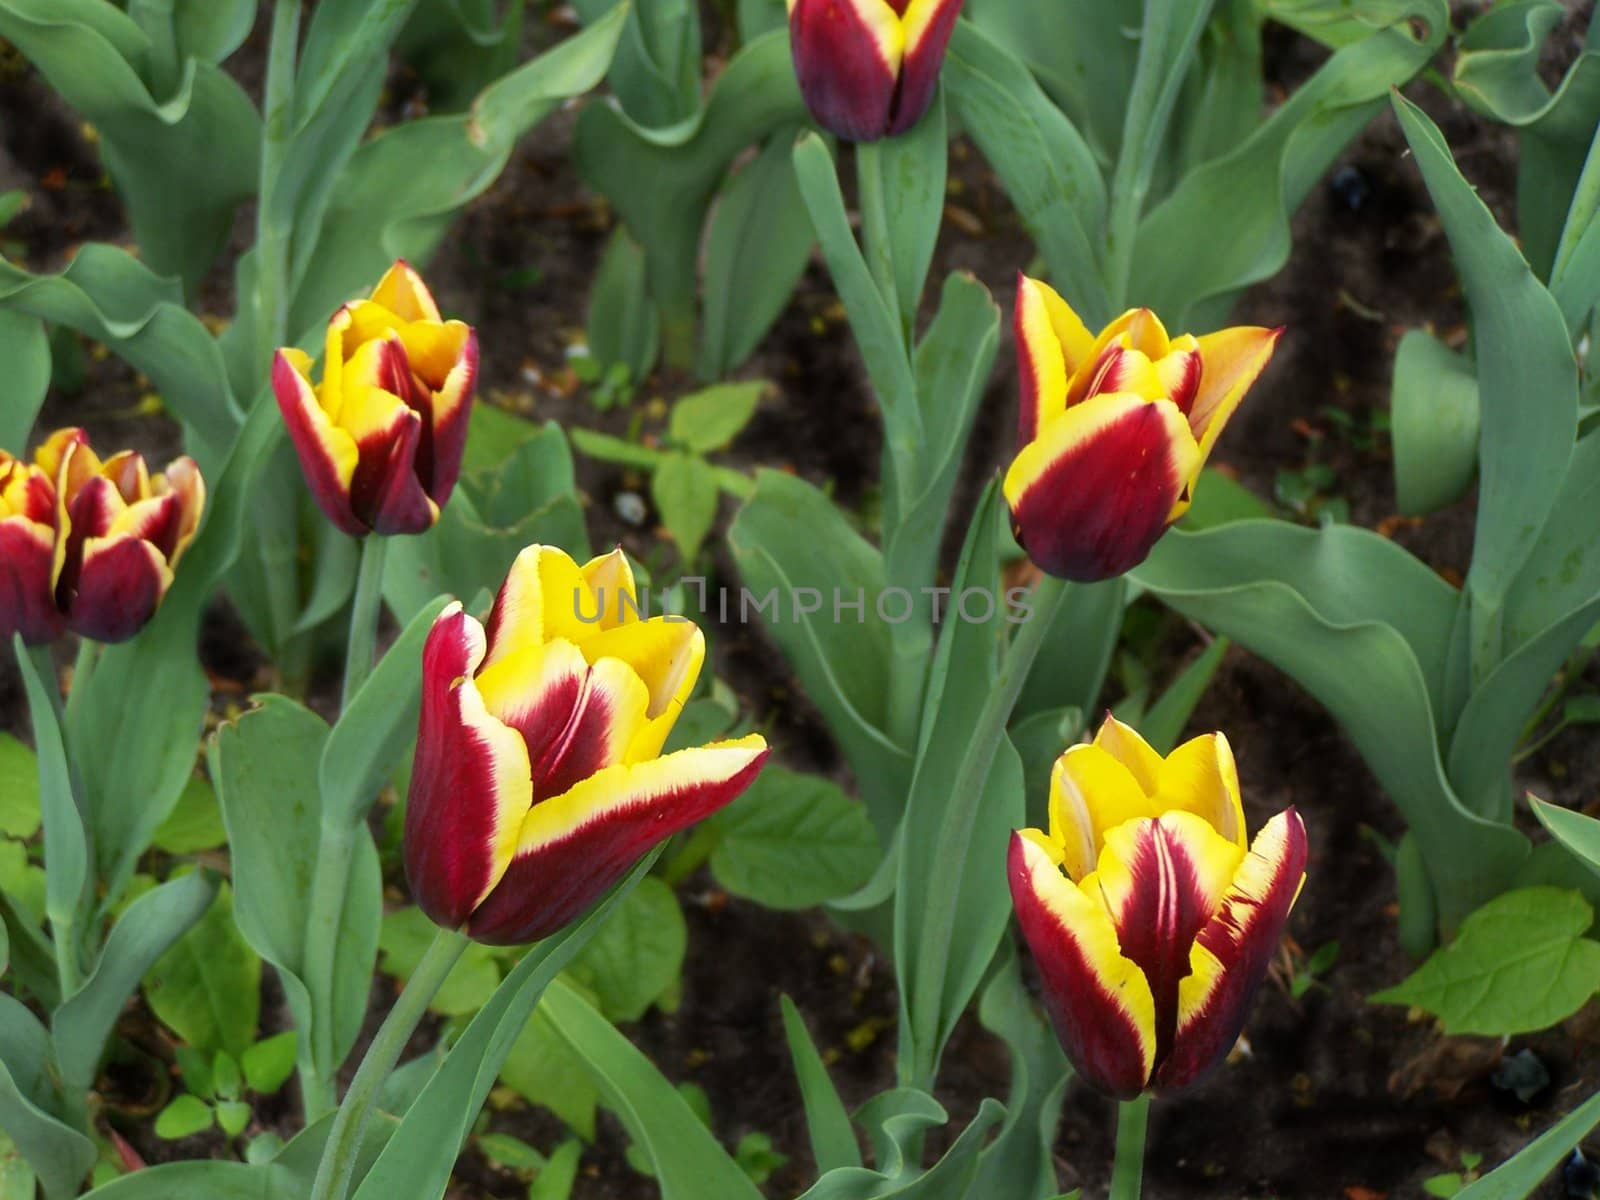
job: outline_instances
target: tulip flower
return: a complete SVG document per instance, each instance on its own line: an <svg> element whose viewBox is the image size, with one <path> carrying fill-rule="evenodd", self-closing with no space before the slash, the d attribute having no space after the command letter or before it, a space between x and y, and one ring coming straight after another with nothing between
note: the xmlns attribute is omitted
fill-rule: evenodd
<svg viewBox="0 0 1600 1200"><path fill-rule="evenodd" d="M1092 744L1070 748L1053 770L1048 833L1032 829L1013 834L1007 871L1020 926L1040 971L1047 1010L1077 1073L1098 1090L1125 1101L1147 1090L1170 1092L1195 1084L1221 1061L1236 1042L1304 879L1307 850L1304 826L1292 807L1269 821L1248 846L1236 768L1228 743L1220 733L1194 738L1164 759L1130 728L1108 716Z"/></svg>
<svg viewBox="0 0 1600 1200"><path fill-rule="evenodd" d="M961 6L961 0L788 0L792 53L801 92L815 120L832 133L854 142L869 142L906 132L918 123L932 102L943 61Z"/></svg>
<svg viewBox="0 0 1600 1200"><path fill-rule="evenodd" d="M333 525L352 536L414 534L430 529L455 486L461 468L479 354L475 332L461 321L444 321L428 288L403 259L388 270L369 298L340 307L328 324L321 382L312 388L309 356L294 348L281 349L274 360L273 388L312 494Z"/></svg>
<svg viewBox="0 0 1600 1200"><path fill-rule="evenodd" d="M1282 329L1235 327L1199 337L1187 334L1172 339L1150 309L1130 309L1094 337L1054 289L1022 276L1014 315L1021 381L1019 451L1003 480L1016 537L1034 563L1049 575L1087 583L1118 576L1141 563L1160 536L1189 509L1197 479L1223 428L1272 355Z"/></svg>
<svg viewBox="0 0 1600 1200"><path fill-rule="evenodd" d="M731 802L756 778L768 753L763 737L753 735L662 755L662 747L697 679L704 656L704 636L691 621L672 617L640 618L632 572L620 550L580 566L559 549L535 545L521 552L499 593L486 629L454 603L435 622L424 649L422 710L403 841L407 875L415 900L436 923L491 944L516 944L543 938L573 920L652 846Z"/></svg>
<svg viewBox="0 0 1600 1200"><path fill-rule="evenodd" d="M28 464L0 451L0 635L21 634L26 645L44 645L69 630L99 642L114 643L130 639L148 622L173 579L173 571L197 530L205 499L204 482L190 457L177 458L164 473L151 476L141 455L127 450L101 462L81 429L67 428L50 435Z"/></svg>

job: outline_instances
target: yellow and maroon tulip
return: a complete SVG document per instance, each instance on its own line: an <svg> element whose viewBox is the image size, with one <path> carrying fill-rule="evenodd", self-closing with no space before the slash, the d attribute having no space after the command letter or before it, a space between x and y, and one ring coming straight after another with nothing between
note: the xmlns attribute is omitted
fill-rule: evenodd
<svg viewBox="0 0 1600 1200"><path fill-rule="evenodd" d="M961 6L961 0L788 0L792 53L801 92L815 120L832 133L855 142L868 142L906 132L918 123L932 101L943 61Z"/></svg>
<svg viewBox="0 0 1600 1200"><path fill-rule="evenodd" d="M86 638L113 644L131 638L148 622L173 579L173 570L197 531L205 499L204 483L192 459L175 459L163 474L151 475L141 455L127 450L101 462L81 429L67 428L50 435L27 464L0 451L0 634L20 633L28 645L46 644L68 629Z"/></svg>
<svg viewBox="0 0 1600 1200"><path fill-rule="evenodd" d="M518 556L497 598L486 629L454 603L438 617L424 649L422 710L404 837L407 876L416 901L436 923L493 944L515 944L543 938L573 920L652 846L728 804L756 778L768 753L764 738L754 735L662 755L662 747L698 677L704 655L704 635L686 618L641 618L630 567L620 550L580 566L559 549L534 545Z"/></svg>
<svg viewBox="0 0 1600 1200"><path fill-rule="evenodd" d="M1035 564L1051 575L1087 583L1120 575L1141 563L1162 534L1189 509L1196 481L1223 428L1272 355L1282 329L1235 327L1199 337L1185 334L1173 339L1150 309L1128 310L1095 337L1054 289L1021 276L1014 314L1020 373L1019 448L1003 486L1017 538Z"/></svg>
<svg viewBox="0 0 1600 1200"><path fill-rule="evenodd" d="M1226 739L1219 733L1192 739L1163 759L1134 730L1108 717L1092 744L1070 748L1053 771L1048 832L1030 829L1013 835L1007 870L1021 930L1039 967L1047 1008L1063 1046L1081 1077L1107 1095L1127 1100L1147 1090L1172 1092L1196 1083L1224 1058L1239 1036L1304 879L1307 853L1304 825L1292 808L1277 815L1248 844L1235 764Z"/></svg>
<svg viewBox="0 0 1600 1200"><path fill-rule="evenodd" d="M403 260L388 270L370 297L341 307L328 324L321 382L312 387L310 357L296 349L279 350L273 366L273 388L312 493L332 524L352 536L414 534L429 530L453 490L460 471L478 365L476 333L461 321L444 321L425 283Z"/></svg>

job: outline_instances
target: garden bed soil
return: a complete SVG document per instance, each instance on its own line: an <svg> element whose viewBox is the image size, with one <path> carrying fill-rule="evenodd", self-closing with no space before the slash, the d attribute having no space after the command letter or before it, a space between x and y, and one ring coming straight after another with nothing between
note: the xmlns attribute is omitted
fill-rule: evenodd
<svg viewBox="0 0 1600 1200"><path fill-rule="evenodd" d="M1292 802L1308 821L1313 860L1282 961L1262 995L1239 1053L1202 1089L1155 1105L1145 1196L1155 1200L1209 1197L1375 1200L1418 1196L1424 1179L1459 1168L1464 1154L1498 1162L1600 1084L1595 1012L1510 1044L1440 1037L1430 1024L1364 999L1411 968L1397 941L1394 881L1377 845L1402 831L1395 812L1345 736L1315 703L1282 675L1234 647L1191 722L1191 730L1225 729L1237 752L1251 827ZM1353 521L1384 531L1452 580L1466 569L1474 510L1471 498L1420 522L1397 519L1387 438L1351 436L1386 410L1394 348L1405 329L1428 323L1449 342L1462 339L1464 316L1444 236L1394 121L1385 114L1340 158L1341 182L1317 187L1294 222L1295 254L1281 275L1249 291L1236 319L1288 328L1274 362L1221 442L1216 460L1261 496L1272 497L1282 472L1325 463ZM813 1178L802 1113L785 1050L777 997L795 998L849 1104L893 1084L893 971L863 938L839 930L819 914L776 914L722 894L701 874L683 891L691 935L680 1009L654 1013L627 1031L670 1078L703 1087L724 1142L761 1130L790 1158L763 1189L772 1197L796 1196ZM443 307L479 328L484 400L536 417L623 434L634 411L597 412L567 367L611 218L567 160L572 117L562 113L524 141L496 186L464 214L428 270ZM795 471L857 509L873 505L880 438L874 407L825 270L813 264L789 309L743 374L779 385L724 461ZM54 269L84 240L128 241L117 202L77 121L14 56L0 56L0 187L26 187L34 206L5 231L33 270ZM843 777L825 731L783 660L754 627L715 629L716 665L790 764ZM1031 258L1028 240L979 155L958 143L952 163L951 208L935 271L972 270L1009 313L1016 270ZM179 445L173 423L141 407L142 380L89 347L82 390L51 394L41 424L84 423L104 445L135 445L163 462ZM1514 139L1418 84L1408 92L1440 122L1463 168L1502 221L1514 227ZM1076 1086L1068 1093L1055 1151L1064 1186L1102 1195L1111 1158L1112 1106ZM959 1129L985 1096L1005 1094L1009 1067L1004 1047L968 1017L948 1049L940 1094ZM619 492L647 493L646 481L612 465L578 459L595 545L621 544L643 561L671 561L662 532L617 516ZM1525 764L1524 782L1560 804L1588 805L1600 780L1595 739L1574 731L1554 740ZM970 500L1009 453L1016 379L1008 331L972 442L962 493ZM585 1152L575 1200L635 1200L656 1191L624 1163L621 1126L603 1114L597 1143ZM221 610L203 640L207 664L228 702L262 683L261 660ZM148 1108L131 1100L112 1121L145 1160L230 1152L217 1138L173 1145L154 1138ZM526 1185L469 1149L459 1165L452 1200L526 1195ZM1526 1103L1491 1084L1495 1062L1526 1047L1539 1056L1552 1082ZM549 1115L514 1104L493 1111L489 1125L549 1149L564 1133ZM1274 32L1268 46L1276 86L1293 87L1320 55L1302 39ZM1201 646L1198 632L1169 616L1157 678L1169 678ZM647 432L661 429L667 405L690 381L656 377L638 391ZM27 720L14 667L0 662L0 727L25 736ZM1334 966L1297 1000L1287 986L1299 962L1330 941L1340 945ZM161 1049L152 1019L133 1011L124 1031ZM257 1118L295 1132L292 1104L263 1106ZM215 314L226 315L228 271L219 271L206 293ZM712 584L739 585L721 547L712 553ZM389 979L373 985L374 1021L393 998ZM243 73L259 72L259 43L237 56ZM118 1076L105 1089L125 1096L139 1089ZM284 1013L270 980L265 1013Z"/></svg>

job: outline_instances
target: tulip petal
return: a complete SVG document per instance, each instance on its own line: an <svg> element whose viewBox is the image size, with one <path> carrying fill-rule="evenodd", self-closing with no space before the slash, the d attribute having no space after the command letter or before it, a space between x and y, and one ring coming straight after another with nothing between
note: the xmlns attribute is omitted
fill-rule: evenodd
<svg viewBox="0 0 1600 1200"><path fill-rule="evenodd" d="M1219 732L1194 738L1180 746L1161 763L1158 797L1163 808L1178 809L1201 816L1222 836L1243 850L1247 845L1247 834L1236 764L1227 738Z"/></svg>
<svg viewBox="0 0 1600 1200"><path fill-rule="evenodd" d="M1069 878L1079 882L1095 868L1105 830L1136 818L1156 816L1158 809L1125 763L1098 745L1080 745L1069 748L1058 760L1052 773L1049 806L1052 838L1061 844L1061 861Z"/></svg>
<svg viewBox="0 0 1600 1200"><path fill-rule="evenodd" d="M8 643L13 633L20 633L25 643L31 646L47 644L60 636L66 624L56 605L52 584L54 549L54 535L51 526L18 516L0 520L0 640Z"/></svg>
<svg viewBox="0 0 1600 1200"><path fill-rule="evenodd" d="M404 837L406 873L414 899L434 922L446 928L459 928L504 875L515 851L521 824L532 803L529 755L521 734L490 715L472 677L484 657L486 640L482 626L455 603L443 610L430 632L423 654L423 695Z"/></svg>
<svg viewBox="0 0 1600 1200"><path fill-rule="evenodd" d="M1087 394L1091 396L1103 393L1127 393L1137 395L1147 400L1166 398L1167 394L1163 380L1150 359L1141 352L1113 345L1103 353L1087 387Z"/></svg>
<svg viewBox="0 0 1600 1200"><path fill-rule="evenodd" d="M630 612L640 613L635 579L626 554L618 547L607 554L592 559L581 568L582 575L593 591L599 616L596 626L601 630L609 630L624 622Z"/></svg>
<svg viewBox="0 0 1600 1200"><path fill-rule="evenodd" d="M962 6L962 0L912 0L904 9L902 21L904 44L899 87L892 105L889 134L898 135L911 129L919 122L931 104L951 37Z"/></svg>
<svg viewBox="0 0 1600 1200"><path fill-rule="evenodd" d="M465 334L455 358L451 361L431 399L430 412L424 415L424 445L418 459L418 472L424 488L440 507L447 503L459 478L467 441L471 405L475 390L479 364L479 351L476 333L456 321L441 328L453 333L458 326ZM432 376L417 368L426 381Z"/></svg>
<svg viewBox="0 0 1600 1200"><path fill-rule="evenodd" d="M1050 420L1014 460L1003 483L1016 535L1035 564L1054 576L1091 583L1118 575L1141 563L1168 525L1200 466L1199 452L1182 414L1168 400L1147 401L1137 396L1110 394L1090 398Z"/></svg>
<svg viewBox="0 0 1600 1200"><path fill-rule="evenodd" d="M58 603L66 610L68 627L80 636L110 645L131 639L149 621L172 579L172 572L158 548L136 536L114 534L107 537L89 537L82 542L81 564L76 571L74 585L69 593L58 593Z"/></svg>
<svg viewBox="0 0 1600 1200"><path fill-rule="evenodd" d="M1107 830L1095 875L1082 885L1086 892L1098 887L1116 928L1121 952L1141 969L1151 991L1156 1012L1157 1060L1162 1060L1171 1045L1178 1018L1180 981L1190 972L1190 951L1199 932L1211 919L1233 879L1243 851L1220 836L1204 819L1186 812L1166 812L1156 819L1136 819Z"/></svg>
<svg viewBox="0 0 1600 1200"><path fill-rule="evenodd" d="M518 553L497 595L488 625L489 650L486 665L492 665L518 650L561 638L581 646L599 627L598 603L580 568L565 552L550 546L534 545Z"/></svg>
<svg viewBox="0 0 1600 1200"><path fill-rule="evenodd" d="M681 752L637 764L612 766L576 784L569 792L532 807L523 823L516 855L503 879L473 915L467 929L473 938L493 944L517 944L542 938L578 916L655 844L708 816L740 794L757 775L769 752L759 734Z"/></svg>
<svg viewBox="0 0 1600 1200"><path fill-rule="evenodd" d="M1022 398L1019 409L1019 447L1036 439L1038 429L1049 419L1065 410L1068 379L1094 347L1094 338L1068 304L1048 285L1019 274L1014 316L1014 330L1018 351Z"/></svg>
<svg viewBox="0 0 1600 1200"><path fill-rule="evenodd" d="M1008 879L1021 930L1039 968L1046 1007L1063 1046L1077 1071L1096 1089L1119 1099L1131 1099L1144 1089L1156 1058L1155 1011L1151 989L1140 969L1121 952L1112 922L1104 907L1068 881L1037 843L1016 833L1008 852Z"/></svg>
<svg viewBox="0 0 1600 1200"><path fill-rule="evenodd" d="M61 467L69 451L80 446L88 450L88 437L83 429L75 427L65 427L54 432L34 450L34 463L44 472L53 485L59 477Z"/></svg>
<svg viewBox="0 0 1600 1200"><path fill-rule="evenodd" d="M273 390L312 495L330 522L343 532L358 538L370 532L368 525L356 516L351 506L351 486L360 456L354 438L328 420L308 380L309 358L299 350L280 350L275 358L272 377Z"/></svg>
<svg viewBox="0 0 1600 1200"><path fill-rule="evenodd" d="M1307 849L1305 828L1292 808L1268 821L1245 854L1216 914L1200 932L1191 953L1191 973L1180 983L1177 1027L1172 1047L1157 1073L1156 1085L1165 1092L1185 1087L1201 1079L1224 1058L1242 1031L1252 1000L1265 975L1305 876Z"/></svg>
<svg viewBox="0 0 1600 1200"><path fill-rule="evenodd" d="M431 528L438 519L439 507L422 488L415 466L422 430L421 418L413 411L402 406L394 412L392 424L386 432L373 434L368 443L361 445L361 460L352 483L352 501L357 513L370 513L370 524L375 533L388 536L420 534Z"/></svg>
<svg viewBox="0 0 1600 1200"><path fill-rule="evenodd" d="M168 465L164 473L165 485L178 499L181 514L178 525L176 542L167 553L169 565L176 567L184 552L197 534L204 511L207 492L204 480L195 461L187 456L181 456Z"/></svg>
<svg viewBox="0 0 1600 1200"><path fill-rule="evenodd" d="M52 475L39 467L21 462L0 451L0 519L19 517L31 523L53 527L56 516L56 494Z"/></svg>
<svg viewBox="0 0 1600 1200"><path fill-rule="evenodd" d="M1093 744L1114 757L1128 769L1146 796L1154 797L1158 794L1163 760L1161 756L1142 736L1135 728L1117 719L1114 714L1108 712L1096 733Z"/></svg>
<svg viewBox="0 0 1600 1200"><path fill-rule="evenodd" d="M832 132L851 141L873 141L888 133L904 54L905 32L900 18L884 0L798 0L790 10L791 49L800 90L815 120Z"/></svg>
<svg viewBox="0 0 1600 1200"><path fill-rule="evenodd" d="M1186 334L1173 342L1168 353L1154 363L1164 393L1185 414L1190 413L1196 401L1203 372L1203 360L1198 348L1198 341L1191 335Z"/></svg>
<svg viewBox="0 0 1600 1200"><path fill-rule="evenodd" d="M1193 435L1199 444L1202 462L1209 456L1223 429L1245 395L1270 360L1283 330L1254 327L1232 327L1199 338L1198 343L1203 365L1199 388L1188 417Z"/></svg>
<svg viewBox="0 0 1600 1200"><path fill-rule="evenodd" d="M403 321L441 321L440 313L430 291L418 273L403 259L398 259L388 270L371 293L370 300L393 313Z"/></svg>

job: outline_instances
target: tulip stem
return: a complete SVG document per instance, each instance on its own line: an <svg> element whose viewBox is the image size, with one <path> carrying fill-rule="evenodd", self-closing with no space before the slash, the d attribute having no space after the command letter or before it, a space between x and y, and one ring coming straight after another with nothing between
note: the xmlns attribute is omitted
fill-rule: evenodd
<svg viewBox="0 0 1600 1200"><path fill-rule="evenodd" d="M351 859L354 852L354 828L328 819L326 812L321 825L305 942L303 970L305 986L310 995L310 1072L302 1071L302 1098L308 1122L332 1108L337 1102L334 1077L338 1067L334 1052L335 972L338 942L347 896Z"/></svg>
<svg viewBox="0 0 1600 1200"><path fill-rule="evenodd" d="M1149 1095L1142 1095L1134 1099L1121 1103L1118 1112L1115 1162L1108 1200L1137 1200L1141 1197L1150 1100Z"/></svg>
<svg viewBox="0 0 1600 1200"><path fill-rule="evenodd" d="M335 1116L309 1200L344 1200L348 1192L358 1154L378 1096L432 1000L469 943L464 932L440 929L405 985L364 1056L346 1096Z"/></svg>
<svg viewBox="0 0 1600 1200"><path fill-rule="evenodd" d="M377 535L370 535L363 539L358 577L353 602L348 637L341 710L347 709L362 685L371 673L374 662L377 632L382 606L382 588L387 539Z"/></svg>
<svg viewBox="0 0 1600 1200"><path fill-rule="evenodd" d="M1018 697L1068 591L1065 581L1044 575L1031 594L1031 617L1022 624L1009 648L973 728L950 795L951 799L939 831L934 862L961 863L968 852L992 765ZM931 1091L941 1047L938 1036L940 1006L956 924L959 888L945 887L931 890L911 996L913 1058L909 1083Z"/></svg>

